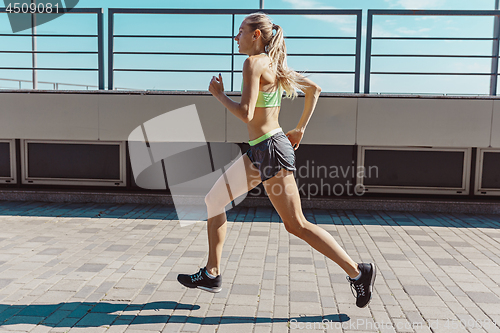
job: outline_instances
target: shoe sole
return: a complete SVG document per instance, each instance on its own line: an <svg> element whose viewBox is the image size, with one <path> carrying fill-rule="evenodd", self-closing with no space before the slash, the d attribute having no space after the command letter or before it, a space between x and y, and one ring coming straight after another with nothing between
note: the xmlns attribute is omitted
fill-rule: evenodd
<svg viewBox="0 0 500 333"><path fill-rule="evenodd" d="M182 282L178 280L179 283L184 286L192 289L196 288L209 292L213 293L217 293L221 291L222 289L222 287L214 288L212 288L200 286L187 285Z"/></svg>
<svg viewBox="0 0 500 333"><path fill-rule="evenodd" d="M374 264L372 263L370 263L372 267L373 271L373 274L370 283L370 297L367 303L362 307L359 308L364 308L369 305L370 302L372 298L373 290L373 286L375 281L376 275L376 268Z"/></svg>
<svg viewBox="0 0 500 333"><path fill-rule="evenodd" d="M200 286L195 287L197 288L208 292L215 293L219 293L222 289L222 287L215 288L211 288Z"/></svg>

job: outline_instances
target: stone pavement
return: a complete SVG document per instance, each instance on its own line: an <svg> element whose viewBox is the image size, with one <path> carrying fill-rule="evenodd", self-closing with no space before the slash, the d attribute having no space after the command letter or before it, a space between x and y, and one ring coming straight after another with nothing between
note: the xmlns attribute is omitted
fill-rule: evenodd
<svg viewBox="0 0 500 333"><path fill-rule="evenodd" d="M272 208L235 208L228 212L228 229L222 264L224 288L218 295L184 288L175 280L178 273L195 273L206 261L206 223L200 222L181 227L173 206L154 205L64 204L33 202L0 201L0 331L39 332L289 332L500 332L500 216L459 214L305 209L306 218L329 231L356 261L373 261L379 267L373 299L367 308L357 309L343 270L287 231Z"/></svg>

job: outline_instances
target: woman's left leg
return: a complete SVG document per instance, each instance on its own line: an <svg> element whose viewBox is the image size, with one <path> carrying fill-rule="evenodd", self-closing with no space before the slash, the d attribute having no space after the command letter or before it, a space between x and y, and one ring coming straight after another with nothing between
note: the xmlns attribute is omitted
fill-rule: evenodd
<svg viewBox="0 0 500 333"><path fill-rule="evenodd" d="M277 211L281 218L287 231L296 236L302 239L315 249L338 264L352 279L359 275L358 264L354 262L327 231L317 225L310 223L303 215L299 193L293 173L285 169L281 169L281 171L274 177L263 182L266 191L274 207Z"/></svg>
<svg viewBox="0 0 500 333"><path fill-rule="evenodd" d="M355 263L328 232L320 227L307 221L303 214L298 190L293 173L285 169L281 169L276 176L263 182L266 191L273 205L282 219L287 231L304 240L315 249L337 263L349 276L349 280L351 287L356 293L356 305L362 308L368 305L372 296L372 289L376 274L376 267L371 263Z"/></svg>

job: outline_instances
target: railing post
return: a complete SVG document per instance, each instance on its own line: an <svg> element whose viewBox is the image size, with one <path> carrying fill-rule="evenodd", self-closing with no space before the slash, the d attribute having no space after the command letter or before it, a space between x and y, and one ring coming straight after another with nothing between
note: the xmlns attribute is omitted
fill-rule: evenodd
<svg viewBox="0 0 500 333"><path fill-rule="evenodd" d="M357 14L356 37L356 48L355 69L354 92L355 93L359 93L360 87L360 77L361 55L361 47L362 25L362 13L361 11Z"/></svg>
<svg viewBox="0 0 500 333"><path fill-rule="evenodd" d="M495 96L497 91L498 67L499 46L500 28L500 16L496 15L494 17L493 45L492 54L492 58L491 73L492 73L490 81L490 95ZM495 10L499 10L499 0L495 0Z"/></svg>
<svg viewBox="0 0 500 333"><path fill-rule="evenodd" d="M366 45L366 53L365 66L364 89L364 94L368 94L370 90L370 74L371 68L370 70L371 54L372 32L372 25L373 21L372 18L373 18L371 10L368 10L367 21Z"/></svg>
<svg viewBox="0 0 500 333"><path fill-rule="evenodd" d="M234 33L235 25L234 27L235 21L235 14L232 14L232 28L231 37L232 35L231 44L232 48L231 46L232 51L231 54L231 92L234 91L234 36L235 38Z"/></svg>
<svg viewBox="0 0 500 333"><path fill-rule="evenodd" d="M114 12L112 8L108 9L108 90L113 90L113 34L114 36L113 29L113 20Z"/></svg>
<svg viewBox="0 0 500 333"><path fill-rule="evenodd" d="M31 20L32 28L31 26L32 36L32 68L33 66L32 73L33 89L38 89L37 70L36 72L37 62L37 56L36 52L37 48L36 37L36 14L32 12L31 16ZM36 5L36 0L31 0L31 3Z"/></svg>
<svg viewBox="0 0 500 333"><path fill-rule="evenodd" d="M104 90L105 88L104 62L104 38L103 33L104 35L103 24L103 8L100 8L101 12L97 13L98 25L98 87L99 90Z"/></svg>

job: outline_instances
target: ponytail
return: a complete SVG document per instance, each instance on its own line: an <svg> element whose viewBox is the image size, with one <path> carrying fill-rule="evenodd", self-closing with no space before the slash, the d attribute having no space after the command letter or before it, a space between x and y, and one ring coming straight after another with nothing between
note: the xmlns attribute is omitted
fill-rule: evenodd
<svg viewBox="0 0 500 333"><path fill-rule="evenodd" d="M293 99L293 98L297 97L297 89L301 89L302 85L298 81L299 77L296 72L288 68L287 64L286 47L284 39L283 30L279 25L273 24L272 29L276 31L266 48L266 50L272 62L272 68L277 72L277 79L280 85L286 92L286 96Z"/></svg>
<svg viewBox="0 0 500 333"><path fill-rule="evenodd" d="M265 50L271 60L271 68L276 72L278 84L285 91L288 98L293 98L297 97L297 90L303 89L304 87L300 82L301 78L298 74L287 66L286 48L283 30L280 26L272 23L268 16L264 13L255 13L247 16L245 19L253 30L259 29L262 34L262 38L265 45ZM277 31L273 34L273 30Z"/></svg>

